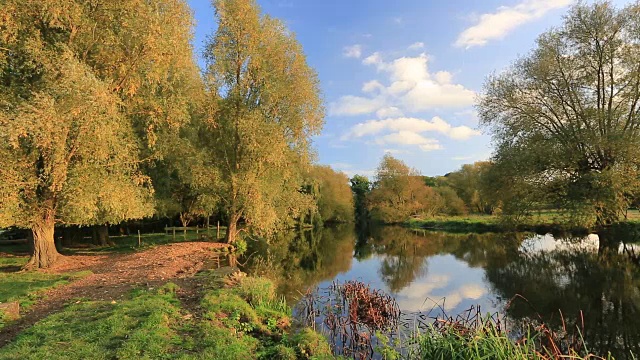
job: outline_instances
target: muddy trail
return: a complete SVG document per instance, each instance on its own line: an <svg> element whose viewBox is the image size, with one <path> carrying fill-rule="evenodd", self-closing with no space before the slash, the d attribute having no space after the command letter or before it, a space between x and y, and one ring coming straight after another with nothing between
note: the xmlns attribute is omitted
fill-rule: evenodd
<svg viewBox="0 0 640 360"><path fill-rule="evenodd" d="M196 273L212 263L219 263L220 257L214 250L226 247L226 244L202 242L185 242L158 246L144 251L125 254L120 253L97 255L93 254L65 256L51 268L42 271L49 273L61 273L90 270L91 274L65 285L44 291L39 301L28 309L25 313L21 313L21 318L0 330L0 348L10 342L21 332L47 316L58 311L70 302L91 300L118 301L127 295L130 290L141 287L154 287L172 280L184 288L178 296L187 302L196 296L194 287L191 280Z"/></svg>

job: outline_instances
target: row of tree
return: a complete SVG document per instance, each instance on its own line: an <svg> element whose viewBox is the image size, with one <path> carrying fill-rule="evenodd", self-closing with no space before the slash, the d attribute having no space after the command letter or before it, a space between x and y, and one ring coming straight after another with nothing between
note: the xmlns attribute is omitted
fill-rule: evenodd
<svg viewBox="0 0 640 360"><path fill-rule="evenodd" d="M28 267L49 267L59 257L53 238L55 226L116 224L126 220L148 217L179 217L185 226L202 215L221 214L228 224L227 239L233 243L241 230L237 224L243 220L251 231L266 233L300 222L311 221L348 221L354 217L347 177L324 167L313 166L314 155L309 140L322 129L324 114L317 75L308 65L300 45L282 22L262 14L254 0L214 0L217 29L205 45L203 71L197 66L192 41L193 16L185 0L119 1L47 0L5 0L0 7L0 219L0 227L15 226L30 229L32 254Z"/></svg>
<svg viewBox="0 0 640 360"><path fill-rule="evenodd" d="M470 213L492 214L500 210L500 199L490 196L490 188L488 182L491 162L479 162L462 166L460 170L438 177L432 177L422 176L416 169L412 169L403 162L387 153L382 159L376 171L375 177L373 182L361 175L355 175L351 180L351 186L354 196L356 219L360 221L374 220L389 223L397 223L405 221L412 217L432 217L436 215L462 215Z"/></svg>

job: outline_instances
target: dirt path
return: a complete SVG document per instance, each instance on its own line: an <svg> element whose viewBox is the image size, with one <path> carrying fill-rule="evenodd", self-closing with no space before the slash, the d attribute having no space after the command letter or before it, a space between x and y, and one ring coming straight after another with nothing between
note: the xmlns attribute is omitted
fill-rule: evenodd
<svg viewBox="0 0 640 360"><path fill-rule="evenodd" d="M51 273L60 273L74 271L90 270L92 274L66 285L45 291L43 299L31 307L19 320L4 328L0 332L0 348L11 341L23 330L31 326L41 319L59 310L66 304L75 299L104 300L108 301L121 299L132 288L143 286L151 287L172 280L178 280L190 277L203 268L207 260L213 260L217 255L211 250L227 246L224 244L201 242L185 242L158 246L145 251L127 254L87 255L66 256L53 267L44 271Z"/></svg>

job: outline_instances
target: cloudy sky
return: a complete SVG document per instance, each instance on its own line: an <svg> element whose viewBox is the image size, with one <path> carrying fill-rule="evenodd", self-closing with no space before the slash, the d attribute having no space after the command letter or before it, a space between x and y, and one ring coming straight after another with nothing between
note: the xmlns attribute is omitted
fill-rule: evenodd
<svg viewBox="0 0 640 360"><path fill-rule="evenodd" d="M536 37L548 28L559 25L572 0L451 0L405 0L399 1L377 0L257 0L263 11L284 21L301 42L310 64L319 74L327 113L324 131L314 140L319 163L328 164L351 175L355 173L371 175L383 154L388 151L426 175L441 175L459 168L462 164L487 159L491 154L491 139L479 127L473 105L487 75L505 68L520 55L525 54L533 47ZM216 29L213 11L207 0L189 0L196 19L196 46L201 51L204 40Z"/></svg>

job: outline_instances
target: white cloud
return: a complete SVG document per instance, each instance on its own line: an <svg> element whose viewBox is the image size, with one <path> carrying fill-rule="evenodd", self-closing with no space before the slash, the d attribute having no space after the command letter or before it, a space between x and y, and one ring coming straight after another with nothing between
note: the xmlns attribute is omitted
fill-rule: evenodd
<svg viewBox="0 0 640 360"><path fill-rule="evenodd" d="M380 118L404 117L404 114L399 108L395 107L386 107L380 109L376 111L376 115L379 119Z"/></svg>
<svg viewBox="0 0 640 360"><path fill-rule="evenodd" d="M348 95L341 98L337 102L330 104L329 111L331 115L345 115L349 116L373 113L385 105L385 100L379 97L375 98L368 98Z"/></svg>
<svg viewBox="0 0 640 360"><path fill-rule="evenodd" d="M374 52L374 53L367 57L361 62L366 65L378 65L383 64L382 58L380 54L378 52Z"/></svg>
<svg viewBox="0 0 640 360"><path fill-rule="evenodd" d="M431 119L431 121L423 119L407 117L389 118L382 120L371 120L354 125L342 138L344 140L366 136L376 135L385 131L398 132L410 132L418 134L425 132L438 132L456 140L465 140L473 136L479 135L481 132L463 125L454 127L441 118L437 116Z"/></svg>
<svg viewBox="0 0 640 360"><path fill-rule="evenodd" d="M412 57L401 57L388 62L384 61L380 53L376 52L363 59L362 63L366 65L375 66L376 70L387 75L387 84L377 80L373 80L363 84L362 90L368 97L350 95L344 96L330 104L330 115L358 115L374 113L385 108L396 108L403 113L445 108L464 108L474 104L476 95L474 91L466 88L462 85L454 83L452 73L445 71L430 73L428 65L430 57L425 53Z"/></svg>
<svg viewBox="0 0 640 360"><path fill-rule="evenodd" d="M362 46L358 44L357 44L349 46L345 46L343 49L343 56L350 58L360 58L362 54Z"/></svg>
<svg viewBox="0 0 640 360"><path fill-rule="evenodd" d="M458 37L454 45L458 47L470 48L474 46L483 46L490 40L501 39L505 37L509 32L522 25L540 18L550 11L568 6L574 0L525 0L520 3L513 6L500 6L495 12L482 14L476 24L464 30Z"/></svg>
<svg viewBox="0 0 640 360"><path fill-rule="evenodd" d="M376 91L377 90L382 90L385 88L384 87L381 83L376 80L371 80L373 81L366 82L362 87L362 91L366 93L371 93Z"/></svg>
<svg viewBox="0 0 640 360"><path fill-rule="evenodd" d="M414 43L407 48L410 50L416 50L423 49L424 47L424 43L422 42L416 42Z"/></svg>
<svg viewBox="0 0 640 360"><path fill-rule="evenodd" d="M389 134L382 136L376 138L376 143L380 145L392 144L399 145L413 145L418 146L421 150L425 151L438 150L442 148L437 139L429 138L425 137L420 134L414 132L408 131L401 131Z"/></svg>

